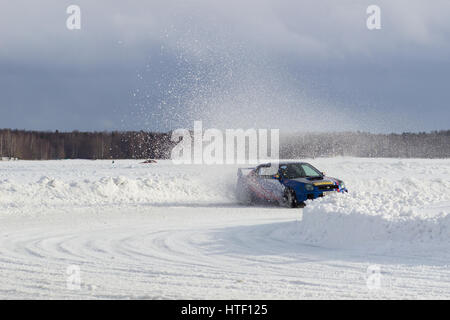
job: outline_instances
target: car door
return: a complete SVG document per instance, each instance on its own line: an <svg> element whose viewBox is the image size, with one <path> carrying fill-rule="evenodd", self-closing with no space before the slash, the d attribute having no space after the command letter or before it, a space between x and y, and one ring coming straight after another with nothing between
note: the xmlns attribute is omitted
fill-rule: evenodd
<svg viewBox="0 0 450 320"><path fill-rule="evenodd" d="M279 200L283 197L284 187L279 180L274 178L274 175L278 174L278 165L269 164L271 165L262 166L258 168L257 173L258 179L258 183L264 195L267 200Z"/></svg>

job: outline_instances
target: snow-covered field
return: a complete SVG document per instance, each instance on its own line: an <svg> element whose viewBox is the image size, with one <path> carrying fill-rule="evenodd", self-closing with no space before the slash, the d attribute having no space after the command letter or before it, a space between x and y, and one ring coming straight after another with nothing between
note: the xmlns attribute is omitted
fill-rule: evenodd
<svg viewBox="0 0 450 320"><path fill-rule="evenodd" d="M22 161L0 162L0 298L146 298L240 299L363 298L450 298L450 160L329 158L308 160L328 175L343 179L350 190L349 194L331 196L309 203L305 209L288 209L269 206L244 207L236 203L234 192L237 166L177 166L168 161L162 161L157 164L142 164L134 160L118 161ZM76 275L68 275L67 271L79 268L80 289L76 289Z"/></svg>

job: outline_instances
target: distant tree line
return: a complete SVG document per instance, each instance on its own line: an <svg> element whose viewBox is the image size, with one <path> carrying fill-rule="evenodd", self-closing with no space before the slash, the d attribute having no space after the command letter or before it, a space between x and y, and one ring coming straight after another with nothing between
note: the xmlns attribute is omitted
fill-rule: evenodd
<svg viewBox="0 0 450 320"><path fill-rule="evenodd" d="M418 133L384 134L374 134L362 132L320 133L311 133L291 135L280 137L280 157L284 159L327 156L381 157L410 158L450 158L450 130L446 131L435 131L427 133L423 132Z"/></svg>
<svg viewBox="0 0 450 320"><path fill-rule="evenodd" d="M0 156L5 157L29 160L70 159L130 159L153 158L161 159L170 157L170 135L163 133L156 133L140 131L136 132L80 132L76 131L70 132L46 132L14 130L4 129L0 131Z"/></svg>
<svg viewBox="0 0 450 320"><path fill-rule="evenodd" d="M169 159L175 143L170 141L171 133L160 133L139 131L115 132L46 132L2 129L0 133L0 157L16 158L33 160L68 159ZM280 158L289 159L328 156L382 157L419 158L450 158L450 130L429 132L393 134L375 134L360 132L321 133L308 133L281 135L280 140Z"/></svg>

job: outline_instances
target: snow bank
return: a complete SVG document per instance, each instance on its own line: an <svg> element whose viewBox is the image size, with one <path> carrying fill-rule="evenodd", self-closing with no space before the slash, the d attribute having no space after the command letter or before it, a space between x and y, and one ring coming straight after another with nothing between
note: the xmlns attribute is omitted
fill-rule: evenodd
<svg viewBox="0 0 450 320"><path fill-rule="evenodd" d="M357 161L353 160L353 170L346 170L348 176L344 178L350 190L350 194L337 194L314 201L310 201L304 210L302 222L295 226L294 232L298 238L307 243L331 247L356 247L361 246L369 248L371 243L386 247L414 242L417 247L422 243L432 243L447 245L450 241L450 193L449 162L440 160L405 160L399 161L379 159L374 167L375 160L366 161L366 172L358 172L365 160ZM352 166L350 162L343 166Z"/></svg>
<svg viewBox="0 0 450 320"><path fill-rule="evenodd" d="M44 210L54 207L63 207L136 204L163 205L220 204L234 202L234 192L236 169L227 167L202 166L175 166L169 161L156 164L141 164L136 161L117 161L113 164L108 161L87 161L78 160L72 161L19 162L14 165L0 167L3 176L8 177L0 180L0 207L3 212L32 212Z"/></svg>
<svg viewBox="0 0 450 320"><path fill-rule="evenodd" d="M440 211L432 215L428 214L420 215L420 209L412 209L400 210L400 216L395 210L391 211L387 209L381 213L381 208L377 208L377 212L367 213L368 206L345 207L346 203L350 205L354 200L338 199L327 199L311 205L304 210L303 219L298 228L298 234L301 239L309 243L334 247L347 247L365 245L372 242L382 242L387 244L391 242L423 242L434 241L448 243L450 238L450 202L445 211ZM426 212L426 206L422 209Z"/></svg>

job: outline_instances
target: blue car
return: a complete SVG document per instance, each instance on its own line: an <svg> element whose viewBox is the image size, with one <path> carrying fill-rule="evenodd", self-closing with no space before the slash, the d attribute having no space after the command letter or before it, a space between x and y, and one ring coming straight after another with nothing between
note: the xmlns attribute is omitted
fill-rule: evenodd
<svg viewBox="0 0 450 320"><path fill-rule="evenodd" d="M326 195L332 192L339 192L343 193L348 191L343 181L335 178L325 176L325 174L306 162L284 162L280 163L270 163L262 164L254 168L242 168L238 169L238 179L236 191L238 200L247 204L259 201L275 202L281 205L292 208L305 206L305 201L309 199L315 199Z"/></svg>

